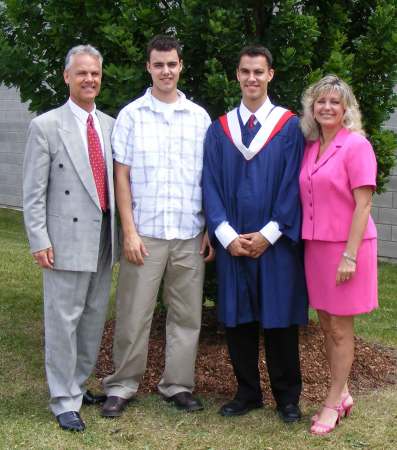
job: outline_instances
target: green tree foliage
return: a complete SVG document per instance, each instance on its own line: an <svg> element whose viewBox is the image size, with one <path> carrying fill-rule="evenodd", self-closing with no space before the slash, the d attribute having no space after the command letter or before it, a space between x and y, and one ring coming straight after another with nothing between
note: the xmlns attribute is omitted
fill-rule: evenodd
<svg viewBox="0 0 397 450"><path fill-rule="evenodd" d="M301 94L307 85L328 73L338 74L352 85L361 106L365 128L375 148L379 166L378 189L382 191L394 161L394 150L397 145L396 135L381 128L397 104L393 88L397 81L397 0L226 0L61 0L4 0L0 5L0 80L9 85L19 86L23 101L29 100L31 111L42 112L62 103L67 94L62 78L64 56L71 46L89 42L100 49L105 59L103 88L98 103L102 109L114 114L131 99L141 95L150 80L145 71L145 46L149 38L160 32L176 34L184 45L185 70L181 82L181 87L189 97L206 107L214 118L239 102L239 88L235 80L236 55L242 46L249 43L262 43L269 47L274 55L276 74L270 88L270 95L274 101L299 112Z"/></svg>

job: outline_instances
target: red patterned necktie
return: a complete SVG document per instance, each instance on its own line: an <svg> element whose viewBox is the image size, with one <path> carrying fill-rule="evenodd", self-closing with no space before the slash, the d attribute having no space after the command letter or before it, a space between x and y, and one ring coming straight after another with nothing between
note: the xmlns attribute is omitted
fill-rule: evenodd
<svg viewBox="0 0 397 450"><path fill-rule="evenodd" d="M255 115L253 114L249 117L248 124L249 129L252 129L254 127L255 123Z"/></svg>
<svg viewBox="0 0 397 450"><path fill-rule="evenodd" d="M105 163L101 148L100 140L97 132L94 126L92 114L89 114L87 120L87 136L89 159L96 186L101 208L103 211L107 211L108 195L107 189L106 170Z"/></svg>

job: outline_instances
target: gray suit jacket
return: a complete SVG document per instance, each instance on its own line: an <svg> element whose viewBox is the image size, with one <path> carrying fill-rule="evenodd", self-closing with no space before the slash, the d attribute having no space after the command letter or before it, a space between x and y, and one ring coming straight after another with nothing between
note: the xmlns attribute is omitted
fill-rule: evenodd
<svg viewBox="0 0 397 450"><path fill-rule="evenodd" d="M52 246L54 251L54 268L62 270L95 272L97 268L102 215L96 188L89 161L76 120L69 106L66 104L33 119L29 128L24 163L23 190L24 219L32 253ZM97 111L104 142L104 151L106 163L111 221L112 263L117 259L118 245L115 217L115 207L113 181L113 169L110 137L114 121L110 116Z"/></svg>

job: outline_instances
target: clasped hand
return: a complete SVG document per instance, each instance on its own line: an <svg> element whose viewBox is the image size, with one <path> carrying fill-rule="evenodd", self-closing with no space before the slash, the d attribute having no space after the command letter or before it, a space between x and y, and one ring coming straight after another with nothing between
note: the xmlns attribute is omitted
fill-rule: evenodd
<svg viewBox="0 0 397 450"><path fill-rule="evenodd" d="M260 232L254 232L252 233L242 234L230 243L228 247L228 250L232 256L245 256L249 257L256 258L260 257L266 250L270 244L264 237Z"/></svg>

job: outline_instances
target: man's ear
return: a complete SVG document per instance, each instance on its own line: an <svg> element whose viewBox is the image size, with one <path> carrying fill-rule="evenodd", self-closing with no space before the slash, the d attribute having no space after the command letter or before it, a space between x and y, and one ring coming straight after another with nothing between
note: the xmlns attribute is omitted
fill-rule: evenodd
<svg viewBox="0 0 397 450"><path fill-rule="evenodd" d="M273 79L275 72L273 68L269 69L269 80L268 80L269 82Z"/></svg>

